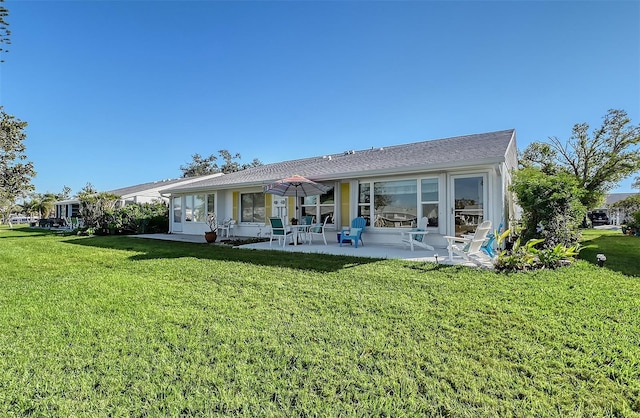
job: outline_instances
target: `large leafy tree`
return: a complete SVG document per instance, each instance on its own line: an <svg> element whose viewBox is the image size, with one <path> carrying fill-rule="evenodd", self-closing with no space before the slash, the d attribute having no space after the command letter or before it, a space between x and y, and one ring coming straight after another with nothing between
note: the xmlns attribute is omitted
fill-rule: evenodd
<svg viewBox="0 0 640 418"><path fill-rule="evenodd" d="M0 63L4 62L4 59L2 58L3 54L9 52L4 46L11 44L10 39L11 32L8 28L9 25L6 19L8 17L9 13L7 8L1 5L5 0L0 0Z"/></svg>
<svg viewBox="0 0 640 418"><path fill-rule="evenodd" d="M28 122L24 122L5 112L3 107L0 105L0 198L13 202L17 196L23 196L34 188L31 183L32 177L36 175L33 164L34 163L26 161L27 157L25 153L26 148L24 144L26 137L24 130Z"/></svg>
<svg viewBox="0 0 640 418"><path fill-rule="evenodd" d="M199 154L192 155L192 162L184 166L180 167L184 178L193 177L217 173L221 172L226 174L243 170L249 168L262 165L260 161L254 158L252 162L242 164L237 160L241 160L241 156L239 153L233 154L224 149L218 151L220 157L224 162L219 166L217 162L219 158L213 154L207 157L203 157Z"/></svg>
<svg viewBox="0 0 640 418"><path fill-rule="evenodd" d="M537 238L543 238L546 246L551 248L559 244L570 246L578 240L577 229L586 212L585 207L581 204L580 199L584 193L576 178L567 172L561 172L554 174L548 174L536 167L528 167L517 171L514 175L511 188L515 193L519 204L523 210L523 229L521 233L523 242Z"/></svg>
<svg viewBox="0 0 640 418"><path fill-rule="evenodd" d="M527 147L521 157L521 165L525 167L536 167L546 174L554 175L562 171L570 174L578 181L578 185L586 192L582 194L581 203L588 208L593 208L601 202L605 194L622 180L640 171L640 151L638 147L640 140L640 126L632 124L625 111L612 109L605 115L602 125L589 133L590 126L586 123L575 124L570 139L564 143L556 137L550 137L550 143L534 142Z"/></svg>

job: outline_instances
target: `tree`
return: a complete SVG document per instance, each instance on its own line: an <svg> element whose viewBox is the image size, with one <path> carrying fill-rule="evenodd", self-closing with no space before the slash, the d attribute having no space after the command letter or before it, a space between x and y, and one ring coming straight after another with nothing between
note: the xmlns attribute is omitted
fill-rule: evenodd
<svg viewBox="0 0 640 418"><path fill-rule="evenodd" d="M114 212L119 197L113 194L105 192L98 193L96 189L89 183L77 194L80 201L80 213L86 226L98 228L106 228L108 221L108 215Z"/></svg>
<svg viewBox="0 0 640 418"><path fill-rule="evenodd" d="M578 239L577 230L586 212L585 208L580 201L584 192L576 178L569 173L561 171L554 174L548 174L535 167L527 167L514 173L511 189L515 192L519 204L523 210L523 229L521 233L522 241L526 242L532 239L541 238L545 239L545 247L552 248L559 244L571 247Z"/></svg>
<svg viewBox="0 0 640 418"><path fill-rule="evenodd" d="M242 156L238 153L232 155L228 150L224 149L218 151L219 155L225 162L219 167L217 163L218 158L214 155L204 158L199 154L192 155L192 162L185 166L181 166L180 169L183 173L184 178L199 176L223 172L225 174L240 171L245 169L262 165L262 163L257 159L255 157L251 163L240 164L239 162L233 160L240 160Z"/></svg>
<svg viewBox="0 0 640 418"><path fill-rule="evenodd" d="M589 133L589 124L583 123L574 125L570 139L564 144L556 137L551 137L549 144L537 142L530 144L521 156L522 167L537 167L545 174L555 174L562 171L568 173L577 179L579 186L587 192L582 194L581 201L587 208L593 208L601 202L605 194L621 181L640 170L640 153L636 146L640 143L640 126L633 126L625 111L612 109L605 115L602 126Z"/></svg>
<svg viewBox="0 0 640 418"><path fill-rule="evenodd" d="M208 158L203 158L197 153L192 156L193 161L185 166L180 166L180 170L183 171L183 178L193 177L206 175L215 173L220 171L219 170L216 163L217 157L211 154Z"/></svg>
<svg viewBox="0 0 640 418"><path fill-rule="evenodd" d="M10 52L2 45L10 45L11 43L10 38L11 32L8 28L9 25L6 20L9 14L8 10L5 6L0 6L0 63L4 63L4 59L2 57L3 53ZM0 0L0 4L4 2L4 0Z"/></svg>
<svg viewBox="0 0 640 418"><path fill-rule="evenodd" d="M0 105L0 199L14 202L16 197L25 195L29 191L34 189L31 183L31 178L36 175L32 162L22 162L26 160L24 140L26 139L26 134L24 130L28 122L23 122L11 115L6 114Z"/></svg>

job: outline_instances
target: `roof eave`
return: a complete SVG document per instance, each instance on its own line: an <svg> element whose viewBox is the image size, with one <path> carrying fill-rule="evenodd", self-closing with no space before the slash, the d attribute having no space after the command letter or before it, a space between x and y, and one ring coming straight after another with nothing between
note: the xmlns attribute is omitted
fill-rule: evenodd
<svg viewBox="0 0 640 418"><path fill-rule="evenodd" d="M392 175L409 174L440 171L465 168L469 169L493 165L505 162L505 157L462 161L454 163L442 163L408 167L370 170L355 172L334 173L324 176L314 176L314 181L333 181L366 177L373 177L383 175ZM214 190L226 190L234 188L246 188L262 186L276 180L265 179L264 181L214 185L191 187L185 187L166 189L161 191L162 194L204 192Z"/></svg>

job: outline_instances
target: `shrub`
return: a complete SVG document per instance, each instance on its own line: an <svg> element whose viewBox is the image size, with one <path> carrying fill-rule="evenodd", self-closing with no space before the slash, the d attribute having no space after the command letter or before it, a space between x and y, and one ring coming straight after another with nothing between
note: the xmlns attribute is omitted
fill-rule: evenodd
<svg viewBox="0 0 640 418"><path fill-rule="evenodd" d="M515 192L519 204L523 210L523 229L521 233L522 239L526 242L532 239L544 238L544 247L553 248L559 244L570 247L576 243L579 238L578 228L587 211L580 201L580 197L584 192L574 177L562 171L552 175L546 174L538 169L529 167L515 172L511 189Z"/></svg>
<svg viewBox="0 0 640 418"><path fill-rule="evenodd" d="M520 238L518 238L511 249L502 251L498 256L495 265L496 270L506 272L536 270L539 269L555 269L572 263L582 248L578 243L569 247L562 244L558 244L552 248L544 248L540 249L536 248L537 245L545 242L545 239L534 239L527 241L526 245L521 245ZM499 243L509 234L508 230L499 237Z"/></svg>
<svg viewBox="0 0 640 418"><path fill-rule="evenodd" d="M162 202L154 203L131 204L119 209L122 225L122 233L136 233L140 234L147 233L164 233L168 232L169 222L169 213L167 205Z"/></svg>

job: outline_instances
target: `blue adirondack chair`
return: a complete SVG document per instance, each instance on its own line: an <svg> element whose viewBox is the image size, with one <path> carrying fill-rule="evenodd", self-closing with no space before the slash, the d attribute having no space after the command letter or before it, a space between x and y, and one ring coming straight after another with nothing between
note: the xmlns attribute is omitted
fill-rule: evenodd
<svg viewBox="0 0 640 418"><path fill-rule="evenodd" d="M483 244L481 247L482 251L484 251L489 257L493 258L497 255L493 245L496 239L496 235L495 233L491 233L487 235L487 239ZM498 235L502 233L503 223L501 223L498 228L497 231Z"/></svg>
<svg viewBox="0 0 640 418"><path fill-rule="evenodd" d="M344 241L352 241L357 249L359 241L363 246L362 234L365 230L366 226L366 219L362 217L357 217L352 220L350 229L343 229L340 234L339 241L341 247Z"/></svg>

